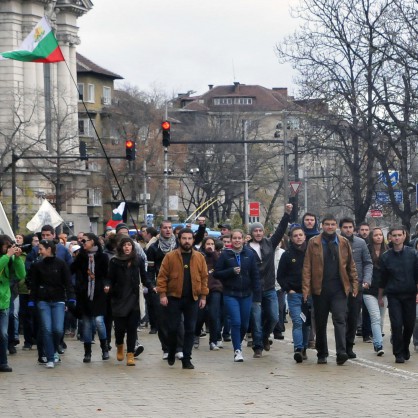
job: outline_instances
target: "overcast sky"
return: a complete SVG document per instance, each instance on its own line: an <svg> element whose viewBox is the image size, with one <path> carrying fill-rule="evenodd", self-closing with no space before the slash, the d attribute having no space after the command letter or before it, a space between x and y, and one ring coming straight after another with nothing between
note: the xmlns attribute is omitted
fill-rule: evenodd
<svg viewBox="0 0 418 418"><path fill-rule="evenodd" d="M109 0L93 0L94 8L78 20L81 40L78 51L97 64L124 77L124 82L137 86L143 90L150 90L154 86L170 94L182 93L192 90L201 93L206 92L208 84L223 85L236 81L246 84L257 84L267 87L289 87L289 93L296 93L292 81L295 74L289 65L279 65L275 52L275 44L297 28L297 21L290 17L289 5L298 5L299 0Z"/></svg>

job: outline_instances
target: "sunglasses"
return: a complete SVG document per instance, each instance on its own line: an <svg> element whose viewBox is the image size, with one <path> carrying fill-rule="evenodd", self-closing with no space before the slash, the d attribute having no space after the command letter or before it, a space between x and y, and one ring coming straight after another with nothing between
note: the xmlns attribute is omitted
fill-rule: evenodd
<svg viewBox="0 0 418 418"><path fill-rule="evenodd" d="M91 239L83 239L79 241L83 244L85 244L86 242L93 241L92 239Z"/></svg>

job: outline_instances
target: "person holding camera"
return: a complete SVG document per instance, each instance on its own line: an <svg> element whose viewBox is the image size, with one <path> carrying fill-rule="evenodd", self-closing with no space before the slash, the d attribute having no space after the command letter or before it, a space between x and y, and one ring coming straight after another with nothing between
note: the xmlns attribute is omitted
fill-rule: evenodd
<svg viewBox="0 0 418 418"><path fill-rule="evenodd" d="M0 372L12 372L12 368L8 364L7 358L8 340L9 309L11 296L10 285L11 277L21 281L26 276L24 263L20 257L22 250L13 243L11 238L7 235L0 235L0 309Z"/></svg>
<svg viewBox="0 0 418 418"><path fill-rule="evenodd" d="M45 353L47 359L46 368L54 368L54 364L60 362L60 358L58 353L60 342L64 332L64 319L66 302L69 309L74 309L76 303L74 291L71 281L71 274L66 262L56 255L56 245L53 239L41 239L39 246L39 253L42 258L41 261L34 263L29 270L31 288L29 307L33 308L36 306L39 313L41 332Z"/></svg>

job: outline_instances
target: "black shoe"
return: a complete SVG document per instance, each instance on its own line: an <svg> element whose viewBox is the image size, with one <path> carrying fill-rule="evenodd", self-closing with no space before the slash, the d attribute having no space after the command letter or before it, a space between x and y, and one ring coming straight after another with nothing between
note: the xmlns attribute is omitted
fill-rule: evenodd
<svg viewBox="0 0 418 418"><path fill-rule="evenodd" d="M327 364L327 358L325 357L318 357L317 362L317 364Z"/></svg>
<svg viewBox="0 0 418 418"><path fill-rule="evenodd" d="M404 352L404 356L403 356L405 360L409 360L410 358L410 353L409 349L406 349Z"/></svg>
<svg viewBox="0 0 418 418"><path fill-rule="evenodd" d="M108 351L111 351L112 347L110 342L109 341L107 345Z"/></svg>
<svg viewBox="0 0 418 418"><path fill-rule="evenodd" d="M339 353L341 354L337 354L337 358L336 359L337 365L342 365L348 360L349 356L348 357L347 353Z"/></svg>
<svg viewBox="0 0 418 418"><path fill-rule="evenodd" d="M64 350L67 349L67 345L63 340L61 345L63 350L64 348ZM94 344L94 341L92 341L92 344ZM59 353L62 354L64 353Z"/></svg>
<svg viewBox="0 0 418 418"><path fill-rule="evenodd" d="M303 360L307 360L308 358L307 354L307 350L305 348L304 350L303 348L302 353Z"/></svg>
<svg viewBox="0 0 418 418"><path fill-rule="evenodd" d="M150 329L149 334L157 334L157 329L153 328L151 328L151 331Z"/></svg>
<svg viewBox="0 0 418 418"><path fill-rule="evenodd" d="M303 360L302 349L296 349L294 355L294 360L298 363L302 363Z"/></svg>
<svg viewBox="0 0 418 418"><path fill-rule="evenodd" d="M134 355L134 357L138 357L144 350L144 346L140 344L135 348Z"/></svg>
<svg viewBox="0 0 418 418"><path fill-rule="evenodd" d="M0 365L0 372L12 372L12 368L7 364L2 364L4 365Z"/></svg>
<svg viewBox="0 0 418 418"><path fill-rule="evenodd" d="M196 368L194 366L189 359L183 359L182 362L182 368L185 369L192 369Z"/></svg>
<svg viewBox="0 0 418 418"><path fill-rule="evenodd" d="M83 363L90 363L91 361L91 354L86 353L84 356L83 361Z"/></svg>
<svg viewBox="0 0 418 418"><path fill-rule="evenodd" d="M405 360L403 356L396 356L396 358L395 362L398 363L405 363Z"/></svg>
<svg viewBox="0 0 418 418"><path fill-rule="evenodd" d="M277 333L274 333L274 339L283 340L284 338L284 337L281 332Z"/></svg>
<svg viewBox="0 0 418 418"><path fill-rule="evenodd" d="M11 343L8 347L9 354L12 355L16 354L17 352L17 351L14 345L12 344Z"/></svg>
<svg viewBox="0 0 418 418"><path fill-rule="evenodd" d="M265 351L270 351L271 345L270 340L268 339L263 342L263 347Z"/></svg>
<svg viewBox="0 0 418 418"><path fill-rule="evenodd" d="M171 352L173 353L169 353L167 359L168 364L171 366L175 364L175 352Z"/></svg>
<svg viewBox="0 0 418 418"><path fill-rule="evenodd" d="M65 352L66 345L64 348L64 345L59 345L58 348L58 350L57 350L59 354L64 354Z"/></svg>
<svg viewBox="0 0 418 418"><path fill-rule="evenodd" d="M38 364L46 364L48 362L46 357L38 357Z"/></svg>
<svg viewBox="0 0 418 418"><path fill-rule="evenodd" d="M355 359L357 357L356 353L353 352L352 349L347 349L347 354L349 359Z"/></svg>

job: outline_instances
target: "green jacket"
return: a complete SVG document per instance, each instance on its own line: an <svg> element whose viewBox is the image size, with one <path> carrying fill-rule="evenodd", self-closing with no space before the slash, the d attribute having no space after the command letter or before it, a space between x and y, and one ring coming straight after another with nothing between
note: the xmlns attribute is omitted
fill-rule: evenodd
<svg viewBox="0 0 418 418"><path fill-rule="evenodd" d="M25 278L26 274L24 263L20 257L16 257L14 256L10 257L6 254L0 257L0 310L8 309L10 304L10 299L11 295L10 288L10 276L11 278L10 266L13 271L13 277L18 280L21 280Z"/></svg>

